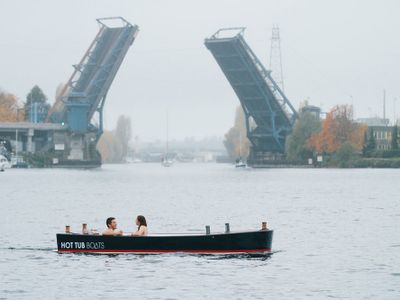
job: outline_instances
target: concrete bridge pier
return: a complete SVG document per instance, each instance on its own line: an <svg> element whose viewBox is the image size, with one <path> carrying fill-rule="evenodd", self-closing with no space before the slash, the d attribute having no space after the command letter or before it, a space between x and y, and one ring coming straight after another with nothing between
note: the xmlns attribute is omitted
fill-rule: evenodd
<svg viewBox="0 0 400 300"><path fill-rule="evenodd" d="M33 146L33 142L32 139L34 135L34 129L30 128L29 127L27 134L27 152L32 153L34 152Z"/></svg>

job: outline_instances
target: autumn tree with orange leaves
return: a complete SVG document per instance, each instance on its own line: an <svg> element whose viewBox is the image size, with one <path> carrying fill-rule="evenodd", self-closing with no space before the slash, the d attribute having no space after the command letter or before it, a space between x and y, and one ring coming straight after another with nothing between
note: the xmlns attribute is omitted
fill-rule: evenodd
<svg viewBox="0 0 400 300"><path fill-rule="evenodd" d="M247 138L246 133L246 126L245 115L242 107L238 106L236 110L234 125L225 135L224 145L231 159L236 159L240 157L240 156L245 157L249 156L250 148L250 142Z"/></svg>
<svg viewBox="0 0 400 300"><path fill-rule="evenodd" d="M361 150L363 146L366 127L353 121L353 109L351 105L337 105L327 115L322 125L322 128L320 132L312 135L308 141L308 146L310 149L319 153L335 153L345 144L350 144L357 150Z"/></svg>
<svg viewBox="0 0 400 300"><path fill-rule="evenodd" d="M20 109L20 108L17 97L13 94L2 91L0 91L0 122L13 122L22 121L24 118L24 114L22 109Z"/></svg>

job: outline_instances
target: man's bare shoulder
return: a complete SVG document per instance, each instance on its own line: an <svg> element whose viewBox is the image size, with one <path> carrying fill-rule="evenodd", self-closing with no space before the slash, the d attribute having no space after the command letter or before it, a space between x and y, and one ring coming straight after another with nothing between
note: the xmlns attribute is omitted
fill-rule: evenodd
<svg viewBox="0 0 400 300"><path fill-rule="evenodd" d="M122 230L118 230L109 229L105 230L102 234L103 235L123 235L123 231Z"/></svg>
<svg viewBox="0 0 400 300"><path fill-rule="evenodd" d="M101 234L104 235L115 235L114 231L112 229L108 229L106 230Z"/></svg>

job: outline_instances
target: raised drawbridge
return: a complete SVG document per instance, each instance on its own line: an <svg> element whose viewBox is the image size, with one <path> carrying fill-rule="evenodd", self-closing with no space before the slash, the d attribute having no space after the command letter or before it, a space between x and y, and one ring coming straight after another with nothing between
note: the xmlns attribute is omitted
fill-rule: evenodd
<svg viewBox="0 0 400 300"><path fill-rule="evenodd" d="M48 121L55 123L65 123L71 131L78 132L86 132L90 130L90 123L96 112L99 113L99 132L101 135L102 129L102 113L107 93L126 54L130 46L134 41L139 31L138 26L131 24L121 17L113 17L111 18L102 18L96 20L101 27L95 38L81 60L79 64L74 65L74 72L61 92L49 113Z"/></svg>
<svg viewBox="0 0 400 300"><path fill-rule="evenodd" d="M108 91L125 56L129 48L134 41L139 31L139 26L131 24L121 17L112 17L96 19L100 27L98 32L79 64L74 65L74 71L67 83L57 97L55 103L48 113L47 122L62 124L67 129L70 134L66 141L54 142L56 144L62 143L67 144L69 154L62 159L73 160L93 160L93 156L88 149L95 150L97 142L103 131L103 109Z"/></svg>
<svg viewBox="0 0 400 300"><path fill-rule="evenodd" d="M270 71L266 69L245 41L243 35L245 28L242 27L238 28L232 28L220 29L213 35L205 40L205 45L211 52L238 97L244 111L246 122L247 136L251 143L250 155L248 159L249 165L256 165L275 158L281 158L285 150L285 141L287 136L292 130L297 114L295 109L272 77Z"/></svg>

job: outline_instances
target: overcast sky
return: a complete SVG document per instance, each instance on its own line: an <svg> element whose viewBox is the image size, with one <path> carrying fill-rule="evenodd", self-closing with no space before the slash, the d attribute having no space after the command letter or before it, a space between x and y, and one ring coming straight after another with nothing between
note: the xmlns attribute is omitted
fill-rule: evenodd
<svg viewBox="0 0 400 300"><path fill-rule="evenodd" d="M128 53L111 87L105 107L105 126L112 130L119 115L124 114L131 116L134 134L144 139L165 138L166 109L170 115L170 137L179 139L187 136L202 137L223 134L232 126L235 108L240 103L211 54L204 46L204 39L222 27L246 26L245 38L253 50L265 65L269 65L270 40L272 26L277 23L280 28L284 78L286 94L296 108L305 99L326 111L336 104L354 103L356 117L366 117L377 114L382 115L382 95L385 88L387 96L387 117L394 118L394 98L398 97L396 114L400 117L400 1L343 0L331 1L300 1L202 0L197 1L183 0L119 0L58 0L14 1L0 0L0 88L15 94L23 101L32 85L38 84L53 102L57 85L67 81L73 70L72 65L79 62L98 30L96 17L121 16L140 26L140 33Z"/></svg>

